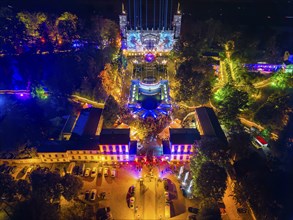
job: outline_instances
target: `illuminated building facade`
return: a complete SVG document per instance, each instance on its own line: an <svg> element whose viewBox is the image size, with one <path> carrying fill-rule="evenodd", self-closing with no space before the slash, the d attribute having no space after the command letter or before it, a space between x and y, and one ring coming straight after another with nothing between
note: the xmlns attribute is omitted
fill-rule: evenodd
<svg viewBox="0 0 293 220"><path fill-rule="evenodd" d="M149 116L156 118L158 115L163 114L167 115L171 107L171 103L169 95L169 88L167 80L161 80L158 82L142 82L138 80L132 80L132 83L130 91L130 95L128 105L129 109L135 114L139 115L141 117L145 118Z"/></svg>
<svg viewBox="0 0 293 220"><path fill-rule="evenodd" d="M167 141L163 142L163 151L165 159L171 161L189 161L191 156L192 153L193 155L195 144L196 146L196 141L200 140L200 135L197 129L191 128L170 128L170 137L169 141Z"/></svg>
<svg viewBox="0 0 293 220"><path fill-rule="evenodd" d="M175 11L172 0L128 0L128 10L126 11L123 4L122 9L122 13L119 17L120 29L122 37L122 48L129 54L135 55L137 53L146 53L151 52L156 53L169 52L173 49L173 45L180 36L181 26L181 16L180 7L179 3L176 12Z"/></svg>
<svg viewBox="0 0 293 220"><path fill-rule="evenodd" d="M46 163L67 162L74 161L97 162L110 163L128 161L134 161L136 157L136 141L130 141L130 129L103 129L99 136L91 139L62 141L50 141L42 145L38 149L38 155L42 162Z"/></svg>

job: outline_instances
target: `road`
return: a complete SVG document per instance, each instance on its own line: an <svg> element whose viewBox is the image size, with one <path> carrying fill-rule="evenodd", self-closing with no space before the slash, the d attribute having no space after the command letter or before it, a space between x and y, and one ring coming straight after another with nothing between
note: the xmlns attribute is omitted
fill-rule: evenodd
<svg viewBox="0 0 293 220"><path fill-rule="evenodd" d="M242 117L239 117L241 123L246 126L252 128L250 127L255 127L259 130L261 131L265 129L265 128L258 124L254 122L248 120ZM275 140L279 139L278 138L278 135L275 133L271 133L271 138Z"/></svg>
<svg viewBox="0 0 293 220"><path fill-rule="evenodd" d="M103 109L105 105L105 103L100 103L86 98L76 95L71 95L71 99L72 101L85 103L92 105L92 106L97 108L101 108Z"/></svg>
<svg viewBox="0 0 293 220"><path fill-rule="evenodd" d="M260 82L255 83L252 85L256 88L262 88L266 87L270 85L270 78L267 79Z"/></svg>
<svg viewBox="0 0 293 220"><path fill-rule="evenodd" d="M101 108L103 109L105 105L105 103L101 103L88 99L87 98L76 95L71 95L70 98L72 101L80 103L86 103L92 105L92 106L97 108ZM0 90L0 95L19 95L30 94L30 90ZM48 94L50 92L44 92Z"/></svg>

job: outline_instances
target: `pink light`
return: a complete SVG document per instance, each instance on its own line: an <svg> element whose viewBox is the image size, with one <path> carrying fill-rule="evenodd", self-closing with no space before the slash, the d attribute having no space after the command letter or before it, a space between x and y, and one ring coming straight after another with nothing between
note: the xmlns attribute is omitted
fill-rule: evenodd
<svg viewBox="0 0 293 220"><path fill-rule="evenodd" d="M20 96L23 97L23 93L21 93Z"/></svg>

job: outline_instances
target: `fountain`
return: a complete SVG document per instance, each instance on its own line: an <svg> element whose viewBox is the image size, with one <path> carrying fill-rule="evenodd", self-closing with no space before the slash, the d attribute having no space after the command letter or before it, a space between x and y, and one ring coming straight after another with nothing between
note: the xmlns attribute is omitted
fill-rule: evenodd
<svg viewBox="0 0 293 220"><path fill-rule="evenodd" d="M185 185L186 185L186 181L188 177L189 173L189 171L185 173L185 175L184 180L182 184Z"/></svg>
<svg viewBox="0 0 293 220"><path fill-rule="evenodd" d="M192 186L193 180L194 179L192 179L189 184L187 191L189 193Z"/></svg>
<svg viewBox="0 0 293 220"><path fill-rule="evenodd" d="M178 178L179 180L181 176L181 175L183 172L184 167L182 166L181 166L179 171Z"/></svg>

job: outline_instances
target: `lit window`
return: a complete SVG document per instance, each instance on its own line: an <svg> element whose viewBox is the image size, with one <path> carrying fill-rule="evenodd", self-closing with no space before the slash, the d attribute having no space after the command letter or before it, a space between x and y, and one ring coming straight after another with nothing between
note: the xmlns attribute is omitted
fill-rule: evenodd
<svg viewBox="0 0 293 220"><path fill-rule="evenodd" d="M78 156L78 159L81 159L81 156Z"/></svg>
<svg viewBox="0 0 293 220"><path fill-rule="evenodd" d="M72 155L72 159L75 159L74 155L73 157Z"/></svg>

